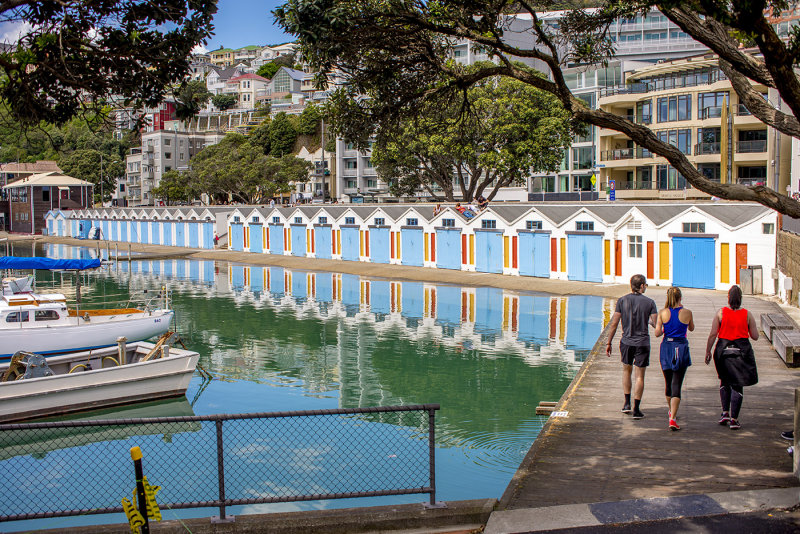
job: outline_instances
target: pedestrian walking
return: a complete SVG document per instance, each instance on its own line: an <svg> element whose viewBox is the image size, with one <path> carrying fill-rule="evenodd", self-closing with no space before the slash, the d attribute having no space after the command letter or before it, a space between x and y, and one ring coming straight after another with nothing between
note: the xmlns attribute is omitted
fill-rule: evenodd
<svg viewBox="0 0 800 534"><path fill-rule="evenodd" d="M737 430L741 427L739 416L743 401L743 387L753 385L758 382L757 368L754 353L749 339L757 340L759 335L755 320L749 311L741 307L742 293L738 285L733 285L728 291L728 306L721 309L715 314L707 344L705 363L709 364L712 358L712 346L718 338L713 354L714 362L720 382L719 388L722 410L719 425L728 425L731 430Z"/></svg>
<svg viewBox="0 0 800 534"><path fill-rule="evenodd" d="M676 420L681 399L681 388L687 370L691 363L689 347L687 337L687 331L694 331L693 315L690 310L682 306L682 293L678 287L670 287L667 291L667 297L665 308L659 311L655 331L655 337L664 336L660 348L660 362L665 380L666 387L665 392L668 409L668 428L674 431L681 429Z"/></svg>
<svg viewBox="0 0 800 534"><path fill-rule="evenodd" d="M623 332L619 346L623 368L622 384L625 401L621 412L632 415L634 419L641 419L645 415L641 412L640 405L644 388L645 371L649 364L650 348L650 339L648 325L656 326L657 307L653 300L644 296L647 286L646 278L639 273L630 278L631 293L619 298L611 321L606 351L607 356L611 356L613 339L618 325L621 321ZM635 370L635 389L632 383L632 376ZM634 404L631 409L631 396L632 388Z"/></svg>

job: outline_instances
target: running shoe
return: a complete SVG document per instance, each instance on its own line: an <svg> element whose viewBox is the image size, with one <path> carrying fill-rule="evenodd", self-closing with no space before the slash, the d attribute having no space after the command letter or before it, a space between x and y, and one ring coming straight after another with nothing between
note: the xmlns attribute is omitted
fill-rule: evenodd
<svg viewBox="0 0 800 534"><path fill-rule="evenodd" d="M632 418L635 419L640 419L644 418L644 414L639 410L634 410L633 413Z"/></svg>
<svg viewBox="0 0 800 534"><path fill-rule="evenodd" d="M730 416L728 412L723 412L719 421L717 422L721 425L727 425L731 420Z"/></svg>
<svg viewBox="0 0 800 534"><path fill-rule="evenodd" d="M741 426L738 420L731 418L730 421L729 426L731 430L736 430L740 429Z"/></svg>
<svg viewBox="0 0 800 534"><path fill-rule="evenodd" d="M673 431L681 430L680 429L680 427L675 419L670 418L669 423L669 428Z"/></svg>
<svg viewBox="0 0 800 534"><path fill-rule="evenodd" d="M781 438L782 438L789 441L793 441L794 439L794 432L792 431L786 431L781 433Z"/></svg>
<svg viewBox="0 0 800 534"><path fill-rule="evenodd" d="M622 413L629 414L632 412L630 403L625 403L622 409L621 410Z"/></svg>

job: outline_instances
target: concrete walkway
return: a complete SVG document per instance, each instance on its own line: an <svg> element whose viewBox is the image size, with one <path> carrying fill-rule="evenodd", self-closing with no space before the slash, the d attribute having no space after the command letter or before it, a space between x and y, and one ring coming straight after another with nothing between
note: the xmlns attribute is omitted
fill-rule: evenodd
<svg viewBox="0 0 800 534"><path fill-rule="evenodd" d="M759 370L759 384L746 388L740 430L733 431L716 423L720 412L717 376L714 368L703 364L706 341L714 313L727 302L723 291L684 290L684 304L694 311L696 330L689 335L693 364L687 373L678 420L682 428L677 432L669 432L663 380L657 354L658 340L652 336L651 366L646 377L642 409L647 417L637 421L619 411L623 403L618 346L620 331L615 338L612 358L603 353L608 331L603 332L597 345L570 388L562 398L558 409L569 412L566 417L550 419L522 464L500 501L499 510L505 511L578 504L601 503L763 489L795 488L800 484L792 472L792 458L786 451L788 443L780 438L780 432L794 427L794 389L800 385L800 369L787 369L764 337L753 343ZM778 304L762 299L745 296L744 305L757 317L762 313L781 313ZM524 514L517 514L522 521L509 529L497 528L491 532L525 532L534 528ZM648 290L660 309L664 302L665 290Z"/></svg>

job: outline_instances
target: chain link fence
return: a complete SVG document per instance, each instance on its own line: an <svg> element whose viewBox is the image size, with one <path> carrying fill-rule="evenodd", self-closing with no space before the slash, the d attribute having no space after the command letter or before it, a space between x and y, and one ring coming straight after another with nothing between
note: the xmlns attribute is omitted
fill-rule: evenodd
<svg viewBox="0 0 800 534"><path fill-rule="evenodd" d="M432 505L435 501L434 453L436 404L230 415L188 416L138 419L53 422L0 425L0 521L122 512L121 498L130 497L135 484L130 448L139 445L144 455L144 472L151 484L162 486L157 498L161 509L217 507L223 520L227 506L328 499L428 493Z"/></svg>

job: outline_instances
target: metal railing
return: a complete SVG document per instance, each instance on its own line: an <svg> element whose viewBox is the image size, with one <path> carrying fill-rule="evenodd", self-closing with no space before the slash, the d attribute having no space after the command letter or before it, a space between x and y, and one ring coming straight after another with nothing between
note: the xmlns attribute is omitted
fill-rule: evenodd
<svg viewBox="0 0 800 534"><path fill-rule="evenodd" d="M740 141L736 143L736 153L759 153L767 151L767 140L750 140L748 141Z"/></svg>
<svg viewBox="0 0 800 534"><path fill-rule="evenodd" d="M633 148L627 148L602 151L600 159L604 161L650 158L652 157L652 153L648 149L641 147L637 147Z"/></svg>
<svg viewBox="0 0 800 534"><path fill-rule="evenodd" d="M0 425L0 467L3 473L0 495L0 521L7 521L123 512L119 501L130 494L135 484L129 452L130 446L139 446L144 454L144 472L150 483L163 487L157 496L160 509L219 508L219 518L224 520L227 506L410 494L429 494L430 504L435 504L435 414L439 404L420 405L243 414L49 422Z"/></svg>
<svg viewBox="0 0 800 534"><path fill-rule="evenodd" d="M721 142L702 142L696 144L695 147L694 154L697 155L720 154L721 148Z"/></svg>

